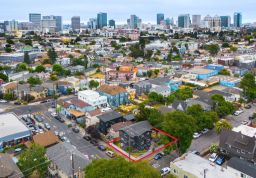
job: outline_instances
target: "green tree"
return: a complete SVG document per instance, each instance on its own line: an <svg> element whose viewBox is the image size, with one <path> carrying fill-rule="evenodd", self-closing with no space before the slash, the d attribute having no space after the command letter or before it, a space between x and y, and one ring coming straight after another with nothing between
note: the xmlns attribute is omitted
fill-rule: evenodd
<svg viewBox="0 0 256 178"><path fill-rule="evenodd" d="M54 48L50 48L47 53L48 54L48 58L49 58L51 64L54 64L56 61L58 57L58 56Z"/></svg>
<svg viewBox="0 0 256 178"><path fill-rule="evenodd" d="M223 129L232 129L232 125L225 119L221 119L221 120L217 122L215 126L215 130L217 134L220 134Z"/></svg>
<svg viewBox="0 0 256 178"><path fill-rule="evenodd" d="M210 147L210 149L209 149L211 153L217 153L219 148L218 145L214 144L213 143Z"/></svg>
<svg viewBox="0 0 256 178"><path fill-rule="evenodd" d="M24 52L24 63L29 64L31 63L29 53L28 52Z"/></svg>
<svg viewBox="0 0 256 178"><path fill-rule="evenodd" d="M4 93L3 99L9 101L10 101L14 100L14 96L13 93L6 93L5 95Z"/></svg>
<svg viewBox="0 0 256 178"><path fill-rule="evenodd" d="M224 97L222 95L216 94L214 96L213 94L211 98L213 102L213 106L214 110L218 113L219 117L221 118L233 113L235 110L235 108L233 104L227 101L225 101Z"/></svg>
<svg viewBox="0 0 256 178"><path fill-rule="evenodd" d="M55 81L59 80L58 79L58 76L54 74L51 74L50 76L50 80Z"/></svg>
<svg viewBox="0 0 256 178"><path fill-rule="evenodd" d="M238 48L234 46L231 46L230 49L230 51L235 52L239 49Z"/></svg>
<svg viewBox="0 0 256 178"><path fill-rule="evenodd" d="M62 75L64 73L64 69L63 69L62 65L58 64L54 64L52 68L53 72L54 72L58 75Z"/></svg>
<svg viewBox="0 0 256 178"><path fill-rule="evenodd" d="M193 97L193 92L191 88L187 87L180 89L175 92L174 94L176 99L179 100L185 100Z"/></svg>
<svg viewBox="0 0 256 178"><path fill-rule="evenodd" d="M32 146L24 151L25 152L22 152L19 158L18 165L21 170L26 177L28 177L34 173L36 172L42 178L44 178L46 175L50 162L45 155L46 151L44 147L34 144L32 144Z"/></svg>
<svg viewBox="0 0 256 178"><path fill-rule="evenodd" d="M209 44L211 45L207 45L206 48L212 56L213 56L217 55L220 50L220 48L218 44Z"/></svg>
<svg viewBox="0 0 256 178"><path fill-rule="evenodd" d="M132 178L159 178L161 177L158 171L151 166L147 163L145 162L141 162L137 163L129 162L122 158L118 158L114 159L105 159L93 160L91 164L88 165L85 169L85 178L125 178L123 177Z"/></svg>
<svg viewBox="0 0 256 178"><path fill-rule="evenodd" d="M224 69L220 71L219 74L222 75L230 76L231 75L229 71L226 69Z"/></svg>
<svg viewBox="0 0 256 178"><path fill-rule="evenodd" d="M42 84L42 82L38 77L34 77L32 76L28 78L27 82L32 86L38 85Z"/></svg>
<svg viewBox="0 0 256 178"><path fill-rule="evenodd" d="M186 113L178 111L173 111L175 112L168 113L164 116L164 120L162 124L162 129L166 132L178 138L178 145L177 143L178 148L181 153L185 153L190 146L193 138L193 135L197 128L195 119L191 116L186 114Z"/></svg>
<svg viewBox="0 0 256 178"><path fill-rule="evenodd" d="M8 82L8 76L2 73L0 73L0 79L1 79L6 82Z"/></svg>
<svg viewBox="0 0 256 178"><path fill-rule="evenodd" d="M144 51L140 46L140 44L134 44L133 46L132 44L129 48L130 52L130 56L135 57L133 58L144 57Z"/></svg>
<svg viewBox="0 0 256 178"><path fill-rule="evenodd" d="M11 45L10 44L6 44L5 47L5 52L7 53L11 53L12 51Z"/></svg>
<svg viewBox="0 0 256 178"><path fill-rule="evenodd" d="M251 101L256 98L256 82L255 77L252 73L248 73L246 74L245 74L240 83L240 86L243 90L244 96L248 99L246 100Z"/></svg>
<svg viewBox="0 0 256 178"><path fill-rule="evenodd" d="M89 87L90 89L97 88L99 86L99 82L95 81L96 80L91 80L89 83Z"/></svg>
<svg viewBox="0 0 256 178"><path fill-rule="evenodd" d="M45 67L43 65L39 65L35 68L35 72L42 73L40 72L45 72Z"/></svg>
<svg viewBox="0 0 256 178"><path fill-rule="evenodd" d="M71 88L67 88L67 94L71 94L73 91L73 89Z"/></svg>
<svg viewBox="0 0 256 178"><path fill-rule="evenodd" d="M224 42L222 45L223 48L229 48L230 46L228 42Z"/></svg>
<svg viewBox="0 0 256 178"><path fill-rule="evenodd" d="M19 72L28 70L28 67L26 63L21 63L16 66L16 71Z"/></svg>

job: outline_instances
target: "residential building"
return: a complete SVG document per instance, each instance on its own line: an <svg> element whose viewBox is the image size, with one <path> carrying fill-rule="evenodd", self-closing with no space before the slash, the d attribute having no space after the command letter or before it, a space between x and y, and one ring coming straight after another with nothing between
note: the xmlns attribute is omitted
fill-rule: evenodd
<svg viewBox="0 0 256 178"><path fill-rule="evenodd" d="M227 76L222 76L224 77L220 77L219 84L220 82L220 85L228 87L235 87L239 85L241 80L240 78L231 77Z"/></svg>
<svg viewBox="0 0 256 178"><path fill-rule="evenodd" d="M72 145L69 143L63 142L58 144L51 147L47 148L46 153L46 155L50 161L49 172L53 177L69 178L71 177L82 178L85 176L83 171L86 166L90 163L90 160L82 153L78 150Z"/></svg>
<svg viewBox="0 0 256 178"><path fill-rule="evenodd" d="M71 23L72 31L76 31L79 32L80 30L80 26L81 28L80 23L80 16L75 16L71 18Z"/></svg>
<svg viewBox="0 0 256 178"><path fill-rule="evenodd" d="M0 148L4 148L5 146L9 146L23 142L24 142L30 139L32 134L30 129L29 129L19 120L18 116L13 113L2 113L4 114L0 114Z"/></svg>
<svg viewBox="0 0 256 178"><path fill-rule="evenodd" d="M41 21L41 14L39 13L30 13L29 16L29 23L30 21L33 25L34 29L38 29L39 30L40 29Z"/></svg>
<svg viewBox="0 0 256 178"><path fill-rule="evenodd" d="M188 14L182 14L184 15L179 15L178 18L178 27L183 28L189 28L190 26L190 15Z"/></svg>
<svg viewBox="0 0 256 178"><path fill-rule="evenodd" d="M109 26L115 28L116 27L115 22L116 21L112 19L110 20L109 21Z"/></svg>
<svg viewBox="0 0 256 178"><path fill-rule="evenodd" d="M119 107L120 105L127 104L129 102L128 97L128 92L123 88L119 86L103 85L99 87L97 91L98 91L100 95L108 97L107 98L107 100L110 106L111 105L113 107Z"/></svg>
<svg viewBox="0 0 256 178"><path fill-rule="evenodd" d="M224 28L229 28L231 23L231 17L229 16L220 16L221 20L221 27Z"/></svg>
<svg viewBox="0 0 256 178"><path fill-rule="evenodd" d="M157 16L157 25L160 25L161 21L164 21L164 14L162 13L158 13Z"/></svg>
<svg viewBox="0 0 256 178"><path fill-rule="evenodd" d="M109 111L111 112L107 112L101 115L97 116L99 120L99 131L104 134L107 134L108 131L111 126L117 123L122 122L124 121L123 116L119 113L115 111Z"/></svg>
<svg viewBox="0 0 256 178"><path fill-rule="evenodd" d="M191 68L188 72L192 74L196 74L197 75L197 79L201 80L208 79L210 77L215 76L219 73L218 72L217 70L212 70L201 68L196 68L198 67L192 69Z"/></svg>
<svg viewBox="0 0 256 178"><path fill-rule="evenodd" d="M151 88L152 88L152 84L147 81L142 81L134 84L134 88L136 91L136 95L139 96L140 96L144 93L149 93Z"/></svg>
<svg viewBox="0 0 256 178"><path fill-rule="evenodd" d="M112 138L118 138L119 136L119 130L125 127L133 124L133 122L129 121L125 121L127 122L120 122L112 125L110 128L108 132L108 136Z"/></svg>
<svg viewBox="0 0 256 178"><path fill-rule="evenodd" d="M24 176L20 169L18 167L15 163L13 159L10 154L4 153L0 153L0 177L3 178L23 178Z"/></svg>
<svg viewBox="0 0 256 178"><path fill-rule="evenodd" d="M60 142L59 141L59 140L57 136L51 131L46 131L46 132L38 134L37 134L32 137L35 144L39 145L45 148L52 146Z"/></svg>
<svg viewBox="0 0 256 178"><path fill-rule="evenodd" d="M151 87L150 92L154 92L158 94L166 97L170 95L171 92L169 87L167 86L157 86L152 88Z"/></svg>
<svg viewBox="0 0 256 178"><path fill-rule="evenodd" d="M249 162L238 158L237 157L233 157L228 161L227 165L227 169L231 172L234 173L237 178L239 177L244 178L254 178L256 174L256 168L255 164Z"/></svg>
<svg viewBox="0 0 256 178"><path fill-rule="evenodd" d="M107 96L101 96L98 92L91 90L86 90L82 91L79 91L78 94L78 99L83 101L89 104L94 107L100 108L105 107L107 107L108 103L107 100Z"/></svg>
<svg viewBox="0 0 256 178"><path fill-rule="evenodd" d="M97 28L100 29L107 26L107 13L101 12L97 14Z"/></svg>
<svg viewBox="0 0 256 178"><path fill-rule="evenodd" d="M242 13L238 12L235 12L234 15L234 27L238 28L241 27L242 27Z"/></svg>
<svg viewBox="0 0 256 178"><path fill-rule="evenodd" d="M201 15L192 15L192 26L197 28L201 26Z"/></svg>
<svg viewBox="0 0 256 178"><path fill-rule="evenodd" d="M244 135L240 132L237 132L230 130L225 129L221 132L220 137L219 146L221 153L230 157L238 157L238 158L253 162L255 163L256 161L256 137L250 137L246 135Z"/></svg>
<svg viewBox="0 0 256 178"><path fill-rule="evenodd" d="M151 135L152 131L152 127L149 123L148 121L141 121L125 127L120 129L119 132L121 145L122 149L126 150L129 146L133 148L131 149L142 150L149 150L149 149L151 146L151 142L152 138Z"/></svg>
<svg viewBox="0 0 256 178"><path fill-rule="evenodd" d="M204 158L193 153L189 153L191 152L185 154L171 162L170 163L171 174L173 174L178 178L206 178L204 177L211 178L218 178L216 177L223 178L234 178L236 177L234 173L227 169L223 167L211 162Z"/></svg>

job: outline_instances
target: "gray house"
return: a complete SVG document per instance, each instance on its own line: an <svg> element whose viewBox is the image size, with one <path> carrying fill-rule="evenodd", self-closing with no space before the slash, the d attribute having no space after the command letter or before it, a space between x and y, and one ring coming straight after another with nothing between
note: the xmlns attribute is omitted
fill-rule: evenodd
<svg viewBox="0 0 256 178"><path fill-rule="evenodd" d="M141 81L143 82L139 82L135 84L134 83L134 88L136 91L136 95L139 96L140 96L144 93L149 93L151 88L152 88L152 84L147 81Z"/></svg>
<svg viewBox="0 0 256 178"><path fill-rule="evenodd" d="M244 135L239 132L235 132L231 130L226 130L228 129L224 130L223 130L220 135L220 141L219 143L220 151L224 154L230 157L236 157L249 161L256 163L256 139L255 137L251 137Z"/></svg>
<svg viewBox="0 0 256 178"><path fill-rule="evenodd" d="M129 146L137 150L146 150L150 149L152 137L151 139L152 126L151 126L148 121L142 121L123 128L119 130L119 134L121 139L121 147L125 150L129 148Z"/></svg>

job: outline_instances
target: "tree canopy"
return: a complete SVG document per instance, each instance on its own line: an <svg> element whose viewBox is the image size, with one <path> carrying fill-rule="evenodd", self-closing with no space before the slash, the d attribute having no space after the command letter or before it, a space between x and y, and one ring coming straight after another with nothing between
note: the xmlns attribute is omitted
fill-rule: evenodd
<svg viewBox="0 0 256 178"><path fill-rule="evenodd" d="M231 102L225 101L224 97L223 96L218 94L213 94L211 98L213 102L213 106L214 110L218 113L219 117L224 117L228 115L233 113L235 111L235 107L234 106Z"/></svg>
<svg viewBox="0 0 256 178"><path fill-rule="evenodd" d="M35 72L42 73L40 72L45 72L45 67L42 65L38 65L37 67L36 65Z"/></svg>
<svg viewBox="0 0 256 178"><path fill-rule="evenodd" d="M8 81L8 76L2 73L0 73L0 79L1 79L6 82Z"/></svg>
<svg viewBox="0 0 256 178"><path fill-rule="evenodd" d="M206 47L205 47L209 52L212 56L213 56L217 55L220 50L220 48L218 44L209 44L211 45L206 45Z"/></svg>
<svg viewBox="0 0 256 178"><path fill-rule="evenodd" d="M216 123L215 128L216 133L220 134L223 129L232 129L232 125L225 119L222 119Z"/></svg>
<svg viewBox="0 0 256 178"><path fill-rule="evenodd" d="M256 82L255 77L252 73L248 73L246 74L245 74L240 83L240 86L243 90L245 96L248 100L249 101L250 101L256 98Z"/></svg>
<svg viewBox="0 0 256 178"><path fill-rule="evenodd" d="M62 75L64 73L64 69L63 69L62 65L58 64L54 64L52 68L53 72L54 72L58 75Z"/></svg>
<svg viewBox="0 0 256 178"><path fill-rule="evenodd" d="M31 175L36 171L37 175L38 173L41 178L45 177L46 171L47 173L49 163L50 163L45 155L46 151L43 147L35 144L32 144L32 146L24 151L25 152L22 152L19 158L18 165L21 170L25 176L25 177L29 177Z"/></svg>
<svg viewBox="0 0 256 178"><path fill-rule="evenodd" d="M105 159L93 160L91 164L88 165L85 169L85 178L137 178L161 178L160 173L146 162L141 162L137 163L129 162L122 158L117 158L115 159L108 159L110 160Z"/></svg>
<svg viewBox="0 0 256 178"><path fill-rule="evenodd" d="M54 64L56 61L58 56L54 48L50 48L47 53L48 55L49 60L51 64Z"/></svg>
<svg viewBox="0 0 256 178"><path fill-rule="evenodd" d="M29 77L27 81L31 86L39 85L43 82L37 77L36 77L30 76L32 77Z"/></svg>
<svg viewBox="0 0 256 178"><path fill-rule="evenodd" d="M89 87L90 89L97 88L99 86L99 82L94 80L91 80L89 83Z"/></svg>
<svg viewBox="0 0 256 178"><path fill-rule="evenodd" d="M25 52L24 55L24 63L29 64L31 63L30 57L28 52Z"/></svg>

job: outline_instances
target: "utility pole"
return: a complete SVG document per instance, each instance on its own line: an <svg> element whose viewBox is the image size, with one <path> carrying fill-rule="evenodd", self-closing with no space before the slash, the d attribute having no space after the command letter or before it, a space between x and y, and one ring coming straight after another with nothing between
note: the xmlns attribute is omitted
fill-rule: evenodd
<svg viewBox="0 0 256 178"><path fill-rule="evenodd" d="M73 157L73 151L71 154L71 159L72 173L72 178L76 177L75 176L74 162Z"/></svg>

